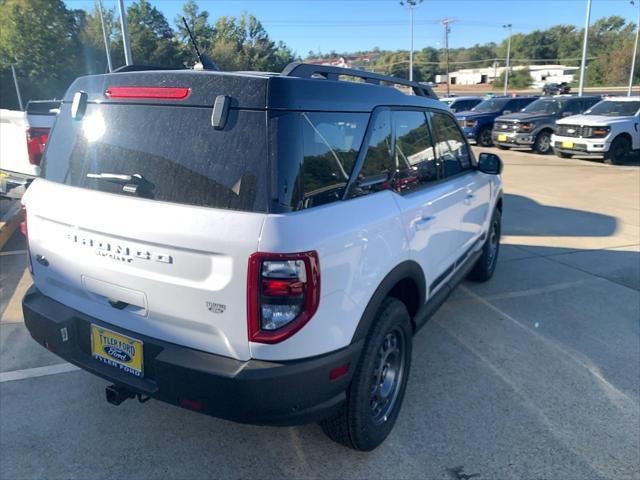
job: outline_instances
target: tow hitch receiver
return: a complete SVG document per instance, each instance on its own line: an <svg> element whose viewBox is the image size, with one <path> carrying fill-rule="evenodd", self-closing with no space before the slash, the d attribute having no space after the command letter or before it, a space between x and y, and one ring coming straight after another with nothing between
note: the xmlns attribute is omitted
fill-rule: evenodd
<svg viewBox="0 0 640 480"><path fill-rule="evenodd" d="M116 406L120 405L121 403L130 398L135 398L135 393L129 390L115 385L110 386L106 387L106 398L108 402Z"/></svg>
<svg viewBox="0 0 640 480"><path fill-rule="evenodd" d="M151 397L140 394L123 387L120 387L116 385L112 385L105 388L106 397L107 401L112 404L116 406L120 405L124 401L131 398L137 398L140 403L144 403L150 399Z"/></svg>

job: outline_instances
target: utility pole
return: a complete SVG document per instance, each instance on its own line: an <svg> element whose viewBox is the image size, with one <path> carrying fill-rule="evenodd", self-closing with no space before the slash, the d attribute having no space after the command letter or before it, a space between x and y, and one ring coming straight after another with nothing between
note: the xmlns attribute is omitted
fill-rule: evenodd
<svg viewBox="0 0 640 480"><path fill-rule="evenodd" d="M446 18L441 21L441 23L444 27L445 41L446 70L447 92L447 96L451 95L450 94L450 59L448 42L448 38L450 31L449 25L455 21L449 18Z"/></svg>
<svg viewBox="0 0 640 480"><path fill-rule="evenodd" d="M20 110L24 110L23 105L22 99L20 91L16 73L14 64L12 62L11 64L11 68L14 82L17 96Z"/></svg>
<svg viewBox="0 0 640 480"><path fill-rule="evenodd" d="M118 0L119 11L123 41L125 60L126 65L130 65L133 64L133 60L131 50L126 18L125 10L123 0Z"/></svg>
<svg viewBox="0 0 640 480"><path fill-rule="evenodd" d="M413 9L419 4L423 2L423 0L401 0L399 5L407 6L409 10L410 28L410 40L409 63L409 81L413 81L413 53L414 47L413 43L414 39L414 30L413 13Z"/></svg>
<svg viewBox="0 0 640 480"><path fill-rule="evenodd" d="M633 82L634 77L638 46L640 34L640 2L638 8L638 16L636 28L636 32L635 41L632 58L631 68L630 72L628 92L628 96L631 96L632 92ZM634 0L630 0L631 5L635 5Z"/></svg>
<svg viewBox="0 0 640 480"><path fill-rule="evenodd" d="M108 71L111 72L113 71L108 39L105 27L102 4L101 0L96 0L101 22L103 37L104 44L105 48L108 67Z"/></svg>
<svg viewBox="0 0 640 480"><path fill-rule="evenodd" d="M504 24L503 28L508 30L509 34L508 35L508 42L506 60L505 78L504 87L504 91L503 93L506 97L508 89L508 85L510 66L510 51L512 32L512 24Z"/></svg>
<svg viewBox="0 0 640 480"><path fill-rule="evenodd" d="M579 91L578 95L583 97L585 79L586 61L588 41L588 34L590 21L591 5L591 0L587 0L587 7L584 32L583 47L581 64L579 86Z"/></svg>

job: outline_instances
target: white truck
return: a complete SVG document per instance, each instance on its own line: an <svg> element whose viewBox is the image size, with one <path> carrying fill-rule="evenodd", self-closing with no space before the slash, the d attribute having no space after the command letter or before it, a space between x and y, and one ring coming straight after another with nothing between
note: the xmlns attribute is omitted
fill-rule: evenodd
<svg viewBox="0 0 640 480"><path fill-rule="evenodd" d="M640 153L640 96L630 96L628 97L611 97L604 99L582 114L569 117L557 121L555 133L551 139L554 152L560 157L569 158L574 155L603 157L605 163L614 164L624 163L632 153Z"/></svg>
<svg viewBox="0 0 640 480"><path fill-rule="evenodd" d="M45 101L30 101L27 105L26 111L0 110L0 195L12 198L17 198L21 197L29 183L40 174L40 163L49 134L59 109L60 101L52 100Z"/></svg>

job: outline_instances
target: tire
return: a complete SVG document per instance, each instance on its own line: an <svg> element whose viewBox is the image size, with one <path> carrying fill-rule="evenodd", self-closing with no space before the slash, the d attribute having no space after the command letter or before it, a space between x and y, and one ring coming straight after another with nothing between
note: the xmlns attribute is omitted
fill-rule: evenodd
<svg viewBox="0 0 640 480"><path fill-rule="evenodd" d="M478 145L485 147L489 147L493 146L493 141L491 135L491 127L483 127L479 132L477 136L477 141Z"/></svg>
<svg viewBox="0 0 640 480"><path fill-rule="evenodd" d="M482 254L468 275L467 278L473 281L480 282L486 282L493 276L497 262L500 244L501 222L501 212L496 208L492 217L488 236L482 248Z"/></svg>
<svg viewBox="0 0 640 480"><path fill-rule="evenodd" d="M608 152L606 152L604 159L604 163L608 164L619 165L623 163L628 159L631 152L631 145L629 140L625 137L617 137L612 143L610 147Z"/></svg>
<svg viewBox="0 0 640 480"><path fill-rule="evenodd" d="M572 155L567 153L561 152L556 152L556 156L560 158L567 159L572 157Z"/></svg>
<svg viewBox="0 0 640 480"><path fill-rule="evenodd" d="M551 136L550 132L546 131L541 131L536 137L533 147L533 151L539 154L545 155L550 153L552 151L551 140Z"/></svg>
<svg viewBox="0 0 640 480"><path fill-rule="evenodd" d="M372 327L366 338L364 349L358 362L347 396L346 402L336 414L320 422L323 431L332 440L353 449L361 451L371 451L383 442L393 428L402 404L411 365L412 329L409 314L405 305L401 301L389 297L382 303Z"/></svg>

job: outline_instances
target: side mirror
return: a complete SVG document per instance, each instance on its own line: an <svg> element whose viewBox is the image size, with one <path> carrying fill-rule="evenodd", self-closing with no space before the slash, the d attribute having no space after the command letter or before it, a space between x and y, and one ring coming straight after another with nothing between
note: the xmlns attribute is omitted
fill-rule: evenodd
<svg viewBox="0 0 640 480"><path fill-rule="evenodd" d="M503 113L504 115L512 113L512 111L510 110L504 110Z"/></svg>
<svg viewBox="0 0 640 480"><path fill-rule="evenodd" d="M568 117L573 115L573 113L568 111L566 111L562 113L562 117Z"/></svg>
<svg viewBox="0 0 640 480"><path fill-rule="evenodd" d="M486 152L482 152L479 156L477 169L484 173L497 175L501 173L503 168L503 163L499 156L495 154Z"/></svg>

